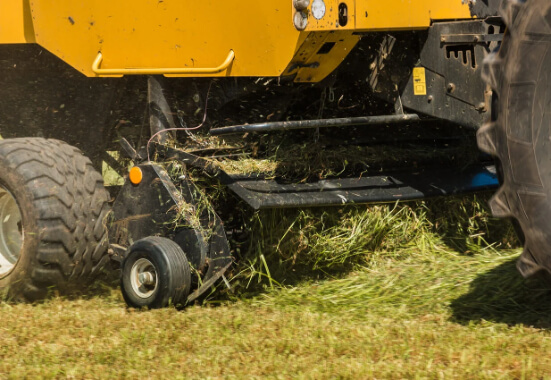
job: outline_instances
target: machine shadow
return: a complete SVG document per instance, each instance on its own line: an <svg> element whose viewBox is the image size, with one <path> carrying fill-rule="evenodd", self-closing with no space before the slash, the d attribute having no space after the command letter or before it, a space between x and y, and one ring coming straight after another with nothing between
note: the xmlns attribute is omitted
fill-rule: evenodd
<svg viewBox="0 0 551 380"><path fill-rule="evenodd" d="M488 321L507 324L512 326L520 324L533 327L547 329L551 328L551 286L548 281L541 276L523 280L515 267L516 259L507 262L481 275L472 282L468 292L453 301L450 305L453 314L452 320L461 324L467 324Z"/></svg>
<svg viewBox="0 0 551 380"><path fill-rule="evenodd" d="M82 283L70 284L62 289L58 289L59 295L68 300L75 300L82 299L87 300L98 297L101 298L110 298L116 293L120 293L120 268L113 263L110 263L99 273L93 278Z"/></svg>

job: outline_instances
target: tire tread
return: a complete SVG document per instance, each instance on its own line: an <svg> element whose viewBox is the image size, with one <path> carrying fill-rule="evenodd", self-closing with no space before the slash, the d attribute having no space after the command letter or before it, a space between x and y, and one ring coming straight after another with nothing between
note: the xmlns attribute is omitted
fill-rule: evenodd
<svg viewBox="0 0 551 380"><path fill-rule="evenodd" d="M107 230L105 223L109 210L108 202L109 198L108 192L103 186L101 175L93 168L91 161L76 148L58 140L38 138L15 138L0 141L0 156L7 160L13 169L23 176L26 189L32 196L40 238L33 267L28 276L28 284L19 288L24 291L15 297L32 301L45 296L44 286L65 286L68 281L83 278L92 273L98 273L108 260L107 249Z"/></svg>

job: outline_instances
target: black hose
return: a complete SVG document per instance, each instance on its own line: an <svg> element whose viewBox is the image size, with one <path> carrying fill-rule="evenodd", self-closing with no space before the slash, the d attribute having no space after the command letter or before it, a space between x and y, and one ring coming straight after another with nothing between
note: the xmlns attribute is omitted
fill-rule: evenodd
<svg viewBox="0 0 551 380"><path fill-rule="evenodd" d="M305 120L271 122L252 124L240 125L210 129L210 135L218 135L239 133L252 132L263 132L288 130L307 129L333 127L373 125L388 124L397 124L411 122L421 120L417 114L405 114L401 115L393 115L371 116L360 117Z"/></svg>

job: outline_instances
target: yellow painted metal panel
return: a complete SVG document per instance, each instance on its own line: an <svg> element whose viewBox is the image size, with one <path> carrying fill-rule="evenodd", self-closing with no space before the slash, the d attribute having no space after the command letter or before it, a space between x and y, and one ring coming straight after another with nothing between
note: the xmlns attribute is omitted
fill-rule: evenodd
<svg viewBox="0 0 551 380"><path fill-rule="evenodd" d="M360 40L360 36L354 35L352 31L341 30L334 32L311 32L300 47L295 56L283 74L286 75L296 74L295 82L317 82L322 80L336 69Z"/></svg>
<svg viewBox="0 0 551 380"><path fill-rule="evenodd" d="M35 41L32 19L28 0L0 0L0 44L21 43L29 43Z"/></svg>
<svg viewBox="0 0 551 380"><path fill-rule="evenodd" d="M310 7L305 11L308 16L308 25L305 32L298 31L293 24L295 12L292 0L200 0L90 0L86 1L56 0L54 7L50 0L33 0L31 6L35 36L38 43L87 76L118 76L126 74L162 73L180 76L275 76L297 73L297 81L320 81L341 63L360 38L352 32L427 28L433 19L461 19L470 17L468 6L460 0L312 0ZM30 40L21 36L22 31L28 34L29 17L15 18L10 22L2 13L12 40ZM13 14L23 14L28 0L0 0L1 4ZM324 44L337 35L341 36L335 41L335 46L328 54L318 54L318 47L310 43L322 35ZM348 7L348 24L344 27L338 23L338 6L344 2ZM325 3L325 10L320 20L313 17L312 5ZM232 50L234 55L227 66L228 58Z"/></svg>
<svg viewBox="0 0 551 380"><path fill-rule="evenodd" d="M324 0L319 3L324 3L325 12L324 17L318 20L313 15L312 8L316 0L311 0L311 2L308 13L308 25L306 29L310 31L319 30L351 30L355 29L355 15L356 3L357 1L362 2L361 0ZM348 22L345 26L340 25L338 21L339 19L339 15L338 8L341 3L347 4Z"/></svg>
<svg viewBox="0 0 551 380"><path fill-rule="evenodd" d="M293 7L291 0L258 1L254 0L163 0L120 0L116 1L98 0L81 1L67 0L56 0L55 7L47 0L34 0L32 6L37 42L88 76L95 76L91 66L100 51L103 56L102 69L160 68L166 67L185 68L206 68L219 66L226 58L231 49L235 52L235 59L229 69L209 76L279 76L295 54L301 33L295 29L292 19Z"/></svg>
<svg viewBox="0 0 551 380"><path fill-rule="evenodd" d="M420 29L426 28L431 25L431 21L436 20L465 19L471 18L471 13L467 1L457 0L385 0L383 1L357 1L356 6L356 20L355 25L356 29L365 31L384 30L397 30Z"/></svg>

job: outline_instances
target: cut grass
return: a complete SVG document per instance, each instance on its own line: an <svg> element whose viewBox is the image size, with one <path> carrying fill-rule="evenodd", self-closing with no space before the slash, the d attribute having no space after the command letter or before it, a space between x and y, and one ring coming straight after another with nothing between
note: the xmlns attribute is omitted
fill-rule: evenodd
<svg viewBox="0 0 551 380"><path fill-rule="evenodd" d="M464 167L478 160L479 155L472 135L463 131L456 131L453 137L439 142L438 138L423 140L419 140L419 131L412 127L412 131L401 132L401 136L390 135L388 131L379 131L384 137L363 137L361 132L351 133L345 129L340 131L322 134L317 142L313 142L313 132L277 133L257 136L248 134L219 137L195 136L192 142L186 145L186 150L213 160L222 169L229 174L260 174L268 178L276 178L287 181L302 182L341 176L359 176L402 168L415 171L421 167L435 164ZM428 134L424 129L423 134Z"/></svg>
<svg viewBox="0 0 551 380"><path fill-rule="evenodd" d="M549 287L537 280L524 281L517 273L513 263L520 252L508 223L490 218L478 195L398 205L366 206L332 210L271 211L253 216L250 222L252 232L247 243L241 245L241 261L233 278L233 295L227 300L220 292L202 305L194 305L181 312L171 309L143 311L127 310L117 289L105 282L96 284L97 291L76 299L54 298L40 305L0 304L0 328L0 377L83 378L119 378L134 377L169 378L465 378L548 378L551 361L545 353L551 349L551 308ZM299 241L304 243L303 251L295 253Z"/></svg>
<svg viewBox="0 0 551 380"><path fill-rule="evenodd" d="M544 353L551 349L551 335L545 326L549 326L551 308L547 302L548 292L537 282L524 282L514 271L514 251L505 255L490 250L479 257L438 255L423 262L414 260L390 261L373 269L353 272L338 280L315 281L291 288L275 290L256 298L227 303L218 307L194 306L180 312L170 309L141 312L126 309L117 292L100 297L72 300L57 298L37 306L4 304L0 306L3 323L1 329L0 372L4 377L89 378L137 377L166 378L239 378L261 377L274 378L490 378L547 378L551 360ZM530 327L530 320L539 327Z"/></svg>
<svg viewBox="0 0 551 380"><path fill-rule="evenodd" d="M506 323L512 325L519 323L548 328L551 320L551 305L544 301L549 301L549 288L539 280L526 281L517 275L514 263L518 254L517 249L509 252L494 252L472 257L458 255L444 256L428 256L423 260L410 258L401 262L389 261L369 270L362 270L350 273L346 277L319 283L304 284L280 292L277 297L267 296L268 303L282 306L335 314L342 313L360 318L367 312L378 314L382 317L392 315L396 318L405 319L431 314L448 315L454 322L465 323L487 320ZM261 296L256 302L263 302Z"/></svg>
<svg viewBox="0 0 551 380"><path fill-rule="evenodd" d="M510 223L491 218L482 202L486 201L489 195L456 197L399 204L368 206L350 206L342 209L268 210L253 215L244 229L250 232L248 239L238 252L238 265L232 282L241 296L250 288L253 293L260 287L276 284L291 285L302 279L337 277L359 268L370 268L389 261L399 261L407 259L422 261L434 256L482 254L489 250L513 248L518 244Z"/></svg>

